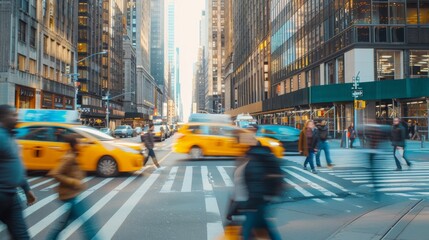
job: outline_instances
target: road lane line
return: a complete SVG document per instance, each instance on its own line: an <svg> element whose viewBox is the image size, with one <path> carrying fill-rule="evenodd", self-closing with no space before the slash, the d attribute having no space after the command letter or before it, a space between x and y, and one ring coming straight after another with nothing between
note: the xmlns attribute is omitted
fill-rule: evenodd
<svg viewBox="0 0 429 240"><path fill-rule="evenodd" d="M64 240L68 238L80 227L90 218L96 214L98 212L122 190L138 177L136 176L132 176L130 177L129 177L118 186L98 201L89 209L81 216L77 219L72 222L67 228L62 231L60 237L59 235L59 239L64 239Z"/></svg>
<svg viewBox="0 0 429 240"><path fill-rule="evenodd" d="M223 223L222 225L221 216L218 204L213 192L213 187L209 179L209 174L207 166L201 166L201 171L203 187L205 198L206 213L212 218L207 219L207 240L215 239L224 234Z"/></svg>
<svg viewBox="0 0 429 240"><path fill-rule="evenodd" d="M155 173L150 175L147 179L131 196L121 207L104 225L99 231L96 236L96 238L101 239L111 239L118 230L123 223L131 212L150 188L155 182L160 175L159 173Z"/></svg>
<svg viewBox="0 0 429 240"><path fill-rule="evenodd" d="M224 181L226 186L228 187L232 187L234 186L233 182L225 170L225 168L220 166L217 166L217 168L222 177L223 181Z"/></svg>
<svg viewBox="0 0 429 240"><path fill-rule="evenodd" d="M64 204L53 212L44 218L34 225L29 229L30 236L34 237L35 236L51 224L58 218L62 215L67 211L67 207L66 204ZM97 190L112 180L112 178L108 178L106 179L80 194L77 199L77 203L84 199Z"/></svg>
<svg viewBox="0 0 429 240"><path fill-rule="evenodd" d="M191 166L187 166L185 172L183 183L182 187L181 192L191 192L192 188L192 183L193 167Z"/></svg>
<svg viewBox="0 0 429 240"><path fill-rule="evenodd" d="M377 184L365 184L365 186L370 187L374 187L374 185L377 187L387 188L390 187L416 187L425 186L429 186L429 184L425 183L389 183L381 184L377 183Z"/></svg>
<svg viewBox="0 0 429 240"><path fill-rule="evenodd" d="M284 180L290 185L304 196L309 198L314 197L314 195L307 191L297 184L296 184L290 180L286 178ZM313 198L311 199L319 203L325 203L325 201L315 198Z"/></svg>
<svg viewBox="0 0 429 240"><path fill-rule="evenodd" d="M172 186L174 182L178 169L178 167L176 166L174 167L172 167L168 176L167 180L163 186L160 192L163 193L173 192L172 191Z"/></svg>
<svg viewBox="0 0 429 240"><path fill-rule="evenodd" d="M58 186L59 184L60 183L56 183L54 184L53 184L49 186L47 186L47 187L40 190L41 191L48 191ZM84 180L84 182L87 182L93 179L95 177L91 176L90 177L86 177Z"/></svg>

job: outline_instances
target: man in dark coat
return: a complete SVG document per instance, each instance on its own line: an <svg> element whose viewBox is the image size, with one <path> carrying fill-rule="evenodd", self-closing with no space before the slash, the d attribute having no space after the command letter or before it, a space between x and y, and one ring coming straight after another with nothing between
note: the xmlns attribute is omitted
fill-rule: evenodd
<svg viewBox="0 0 429 240"><path fill-rule="evenodd" d="M411 162L405 159L404 156L405 142L406 136L405 138L406 133L405 130L401 124L399 118L394 118L393 120L393 124L391 130L391 138L393 149L393 153L397 167L396 171L400 171L402 170L401 161L400 163L401 160L405 162L408 166L411 166Z"/></svg>

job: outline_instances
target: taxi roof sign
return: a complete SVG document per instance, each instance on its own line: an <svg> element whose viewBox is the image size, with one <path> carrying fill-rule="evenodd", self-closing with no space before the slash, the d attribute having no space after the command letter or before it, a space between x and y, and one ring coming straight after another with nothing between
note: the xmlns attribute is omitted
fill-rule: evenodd
<svg viewBox="0 0 429 240"><path fill-rule="evenodd" d="M79 117L78 111L70 110L65 110L45 109L18 109L18 122L49 122L64 123L75 124L80 122Z"/></svg>

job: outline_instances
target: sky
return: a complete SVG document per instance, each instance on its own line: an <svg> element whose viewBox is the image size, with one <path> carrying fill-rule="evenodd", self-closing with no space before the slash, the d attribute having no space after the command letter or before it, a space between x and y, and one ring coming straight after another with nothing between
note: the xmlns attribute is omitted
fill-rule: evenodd
<svg viewBox="0 0 429 240"><path fill-rule="evenodd" d="M181 92L183 107L183 111L184 115L183 120L186 122L191 111L192 97L193 66L197 59L197 54L199 43L199 22L204 5L205 0L176 0L176 22L175 27L176 47L180 47L180 72Z"/></svg>

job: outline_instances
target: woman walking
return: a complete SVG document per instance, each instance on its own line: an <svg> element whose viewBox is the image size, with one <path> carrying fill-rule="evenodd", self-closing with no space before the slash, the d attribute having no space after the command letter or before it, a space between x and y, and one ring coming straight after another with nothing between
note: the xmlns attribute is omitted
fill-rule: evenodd
<svg viewBox="0 0 429 240"><path fill-rule="evenodd" d="M319 139L317 130L313 121L314 120L308 120L305 124L300 134L298 146L299 152L306 157L304 164L304 169L307 170L307 164L310 164L311 169L312 173L317 173L314 166L314 153L317 152L317 148Z"/></svg>
<svg viewBox="0 0 429 240"><path fill-rule="evenodd" d="M348 128L348 136L350 140L350 148L353 148L353 144L356 137L356 131L354 127L354 125L352 122Z"/></svg>
<svg viewBox="0 0 429 240"><path fill-rule="evenodd" d="M59 183L57 190L60 200L67 205L68 211L65 215L64 219L62 219L50 234L48 239L57 239L62 230L63 230L72 222L83 215L87 210L84 199L78 199L78 195L85 189L85 185L83 181L85 174L80 168L77 161L77 157L79 153L78 141L76 135L63 135L64 142L70 144L70 149L64 156L59 165L48 173L48 175L55 178ZM83 219L84 223L83 225L85 239L93 239L97 232L90 218L86 219Z"/></svg>

